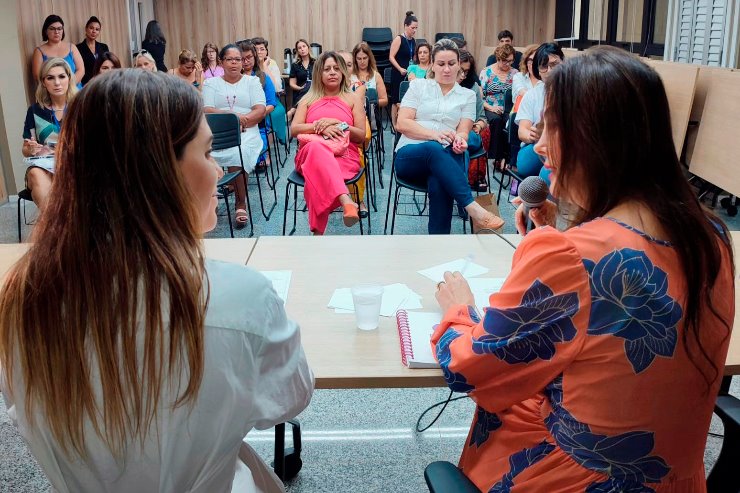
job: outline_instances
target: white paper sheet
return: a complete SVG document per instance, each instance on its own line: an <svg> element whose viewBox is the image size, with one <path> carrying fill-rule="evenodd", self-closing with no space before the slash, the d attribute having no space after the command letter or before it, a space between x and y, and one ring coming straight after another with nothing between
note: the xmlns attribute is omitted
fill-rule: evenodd
<svg viewBox="0 0 740 493"><path fill-rule="evenodd" d="M475 304L482 314L484 308L489 306L489 298L491 294L499 292L506 278L474 278L472 279L468 279L468 282L475 298Z"/></svg>
<svg viewBox="0 0 740 493"><path fill-rule="evenodd" d="M285 302L286 304L292 275L292 271L288 270L280 270L276 271L261 271L261 274L268 278L272 283L275 290L280 298Z"/></svg>
<svg viewBox="0 0 740 493"><path fill-rule="evenodd" d="M380 315L386 317L395 317L396 311L400 309L422 309L421 296L410 289L407 285L400 283L384 285L384 291L381 306ZM328 308L332 308L338 314L343 314L354 313L354 306L350 288L337 288L334 292L327 306Z"/></svg>
<svg viewBox="0 0 740 493"><path fill-rule="evenodd" d="M463 272L464 278L472 278L487 273L489 269L473 262L468 258L463 258L418 271L418 273L426 277L435 282L439 282L444 280L443 276L446 271L452 272L457 271Z"/></svg>

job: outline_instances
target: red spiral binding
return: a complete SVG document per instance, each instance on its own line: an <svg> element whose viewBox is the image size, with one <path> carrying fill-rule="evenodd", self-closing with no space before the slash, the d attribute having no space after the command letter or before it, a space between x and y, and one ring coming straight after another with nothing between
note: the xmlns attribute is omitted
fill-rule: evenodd
<svg viewBox="0 0 740 493"><path fill-rule="evenodd" d="M398 310L396 315L399 337L401 356L401 361L405 366L409 366L408 361L414 358L410 331L408 319L408 314L406 310Z"/></svg>

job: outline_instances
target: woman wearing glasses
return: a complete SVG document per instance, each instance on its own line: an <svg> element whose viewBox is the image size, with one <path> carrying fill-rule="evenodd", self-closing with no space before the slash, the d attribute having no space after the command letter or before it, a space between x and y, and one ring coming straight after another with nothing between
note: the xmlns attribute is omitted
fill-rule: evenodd
<svg viewBox="0 0 740 493"><path fill-rule="evenodd" d="M520 100L528 90L533 88L539 81L534 75L533 70L533 62L535 53L538 47L535 43L526 47L519 68L519 72L514 75L512 83L512 99L514 103L514 107L513 111L517 111Z"/></svg>
<svg viewBox="0 0 740 493"><path fill-rule="evenodd" d="M484 107L491 131L491 139L489 147L489 156L497 161L502 159L505 146L503 130L507 119L505 94L512 86L514 76L518 71L512 67L515 57L514 48L506 43L497 47L494 53L497 62L483 69L479 76L484 98Z"/></svg>
<svg viewBox="0 0 740 493"><path fill-rule="evenodd" d="M207 79L203 87L204 113L232 113L238 116L241 128L241 156L246 174L243 180L239 179L235 181L236 211L236 226L240 229L246 226L248 219L246 207L246 187L248 176L254 169L263 147L258 125L266 116L266 98L258 77L242 74L242 52L235 44L229 44L222 48L219 54L224 70L224 76ZM238 147L216 151L211 154L221 166L228 167L229 171L241 171L241 164Z"/></svg>
<svg viewBox="0 0 740 493"><path fill-rule="evenodd" d="M541 124L545 98L545 82L550 75L552 69L562 62L564 58L563 52L557 44L551 43L544 43L538 47L535 53L532 71L538 82L533 89L527 91L522 100L515 120L519 127L518 135L522 143L516 162L517 172L520 176L525 177L539 175L549 183L549 170L543 167L543 163L533 148L541 136Z"/></svg>
<svg viewBox="0 0 740 493"><path fill-rule="evenodd" d="M221 62L218 58L218 47L214 44L209 42L204 45L201 58L201 64L203 68L203 76L204 80L209 78L222 76L224 72Z"/></svg>
<svg viewBox="0 0 740 493"><path fill-rule="evenodd" d="M74 80L78 87L81 88L81 82L85 74L85 68L83 60L76 46L70 42L63 42L65 37L64 22L60 16L51 14L45 19L42 29L42 38L44 43L36 47L33 53L32 62L32 71L34 79L38 79L41 70L41 66L48 58L61 58L65 60L70 67L74 76Z"/></svg>

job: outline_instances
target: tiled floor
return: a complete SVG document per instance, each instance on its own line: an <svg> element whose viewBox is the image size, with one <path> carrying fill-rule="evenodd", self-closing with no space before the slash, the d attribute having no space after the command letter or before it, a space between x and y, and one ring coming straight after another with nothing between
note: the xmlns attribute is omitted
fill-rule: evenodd
<svg viewBox="0 0 740 493"><path fill-rule="evenodd" d="M317 390L308 409L299 416L303 432L303 469L297 478L288 484L289 492L426 492L423 477L424 466L434 460L456 461L465 440L473 411L472 403L465 399L451 403L437 423L426 432L419 434L414 431L416 420L427 407L447 397L448 391L442 388L429 389L331 390ZM11 492L16 493L49 491L49 485L9 420L3 402L0 398L0 493ZM269 222L260 216L256 190L251 192L255 224L255 235L281 235L285 179L292 165L292 154L278 181L278 204ZM0 207L0 243L17 241L15 199ZM274 431L268 430L251 432L247 439L265 459L272 460ZM426 234L426 218L398 217L395 234ZM377 211L372 217L373 234L382 234L388 191L378 188ZM359 234L357 227L345 228L341 223L341 216L331 217L327 234ZM705 464L710 467L719 452L721 438L709 436L705 455ZM507 220L504 232L514 232L512 221L513 208L502 199L501 216ZM228 237L229 233L226 218L222 216L217 227L208 237ZM722 210L719 214L731 229L740 229L740 219L728 217ZM297 234L306 235L308 230L305 214L299 213ZM714 433L722 434L721 422L715 418L710 429ZM740 397L740 379L735 379L732 392ZM452 232L462 232L461 221L455 219ZM27 204L26 209L31 220L35 214L33 204ZM33 226L23 226L23 233L26 238ZM236 231L236 236L247 236L247 229ZM390 162L383 173L388 183ZM426 424L434 417L436 411L425 417Z"/></svg>

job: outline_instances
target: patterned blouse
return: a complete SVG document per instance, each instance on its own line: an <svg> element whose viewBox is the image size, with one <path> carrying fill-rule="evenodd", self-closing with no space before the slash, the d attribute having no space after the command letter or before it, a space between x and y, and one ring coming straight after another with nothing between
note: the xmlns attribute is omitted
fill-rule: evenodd
<svg viewBox="0 0 740 493"><path fill-rule="evenodd" d="M705 381L688 356L684 341L685 278L678 266L677 254L668 242L659 241L612 219L600 218L562 233L548 227L533 231L522 241L515 254L511 272L500 292L492 295L482 321L470 306L451 306L432 336L432 344L450 389L468 393L478 406L459 464L465 474L484 492L533 491L675 493L706 492L703 452L730 338L722 322L707 314L700 323L704 347L720 373L707 393ZM723 264L714 288L713 303L719 315L732 323L734 312L734 285L730 256L723 247ZM703 370L713 375L711 367L697 359Z"/></svg>
<svg viewBox="0 0 740 493"><path fill-rule="evenodd" d="M481 86L483 90L483 96L486 102L491 105L505 106L505 100L504 98L506 90L512 88L513 78L518 71L512 68L508 73L505 79L501 79L493 72L493 66L489 66L480 72L479 78Z"/></svg>

